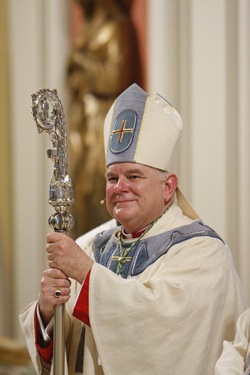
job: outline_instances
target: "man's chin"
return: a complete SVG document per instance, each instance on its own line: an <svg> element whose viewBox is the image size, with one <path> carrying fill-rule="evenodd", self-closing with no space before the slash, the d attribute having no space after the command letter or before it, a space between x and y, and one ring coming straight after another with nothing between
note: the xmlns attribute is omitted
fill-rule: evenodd
<svg viewBox="0 0 250 375"><path fill-rule="evenodd" d="M133 215L123 208L118 208L114 210L113 213L114 218L120 223L122 223L127 220L129 220L129 218Z"/></svg>

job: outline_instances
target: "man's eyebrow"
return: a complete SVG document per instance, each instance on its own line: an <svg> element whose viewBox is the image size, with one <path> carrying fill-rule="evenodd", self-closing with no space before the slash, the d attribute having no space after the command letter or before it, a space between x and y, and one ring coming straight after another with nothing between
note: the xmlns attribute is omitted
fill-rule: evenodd
<svg viewBox="0 0 250 375"><path fill-rule="evenodd" d="M125 172L128 174L134 174L132 173L143 175L144 174L141 170L137 168L132 168L134 169L129 169L129 170Z"/></svg>
<svg viewBox="0 0 250 375"><path fill-rule="evenodd" d="M104 177L107 177L115 175L116 174L111 171L106 171Z"/></svg>
<svg viewBox="0 0 250 375"><path fill-rule="evenodd" d="M124 172L126 174L135 174L144 175L144 174L140 169L136 168L132 168ZM105 173L105 177L113 176L117 174L116 173L112 171L108 171Z"/></svg>

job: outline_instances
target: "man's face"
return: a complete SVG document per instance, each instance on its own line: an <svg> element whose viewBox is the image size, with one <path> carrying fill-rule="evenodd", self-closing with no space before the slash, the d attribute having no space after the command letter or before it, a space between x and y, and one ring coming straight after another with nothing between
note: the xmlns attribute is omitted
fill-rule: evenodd
<svg viewBox="0 0 250 375"><path fill-rule="evenodd" d="M132 163L118 163L112 165L107 168L106 177L106 206L108 211L118 222L122 224L128 233L133 233L144 228L163 213L166 207L165 198L165 184L161 177L160 173L155 169L140 164Z"/></svg>

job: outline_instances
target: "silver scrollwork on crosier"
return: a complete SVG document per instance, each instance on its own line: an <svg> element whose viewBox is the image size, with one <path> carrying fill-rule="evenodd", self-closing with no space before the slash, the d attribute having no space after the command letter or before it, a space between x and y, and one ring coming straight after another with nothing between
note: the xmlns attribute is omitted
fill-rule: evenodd
<svg viewBox="0 0 250 375"><path fill-rule="evenodd" d="M73 188L71 180L68 174L67 132L66 131L65 119L63 107L58 97L57 90L43 89L32 95L32 113L38 129L39 133L46 131L49 135L52 142L52 148L47 150L47 155L52 161L54 163L53 172L49 188L49 198L48 202L54 207L55 213L49 217L48 221L50 226L56 231L66 232L72 228L74 224L74 218L67 212L67 208L74 203Z"/></svg>

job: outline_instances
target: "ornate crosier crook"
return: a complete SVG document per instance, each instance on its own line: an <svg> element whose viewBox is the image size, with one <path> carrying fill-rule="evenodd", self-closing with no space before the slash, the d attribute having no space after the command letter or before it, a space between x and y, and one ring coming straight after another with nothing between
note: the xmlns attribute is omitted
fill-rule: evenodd
<svg viewBox="0 0 250 375"><path fill-rule="evenodd" d="M49 198L48 202L54 207L55 213L50 216L48 220L49 225L56 231L65 233L73 227L74 223L73 217L67 212L67 208L74 203L72 183L68 175L68 170L67 137L63 107L57 95L57 90L43 89L32 95L32 113L38 129L39 134L44 130L49 134L53 147L47 150L47 156L52 160L54 164L52 177L49 188ZM54 339L54 348L53 371L54 375L64 375L64 364L65 348L63 322L64 309L64 305L58 305L55 312Z"/></svg>
<svg viewBox="0 0 250 375"><path fill-rule="evenodd" d="M49 135L53 145L52 149L47 150L48 157L53 161L54 165L52 177L49 189L49 202L54 208L56 212L48 218L49 224L55 231L66 232L74 226L74 219L67 211L67 207L72 205L74 203L72 183L68 175L67 134L66 135L65 121L63 107L57 95L57 90L42 89L37 93L32 95L32 113L38 129L39 134L40 133L45 130Z"/></svg>

